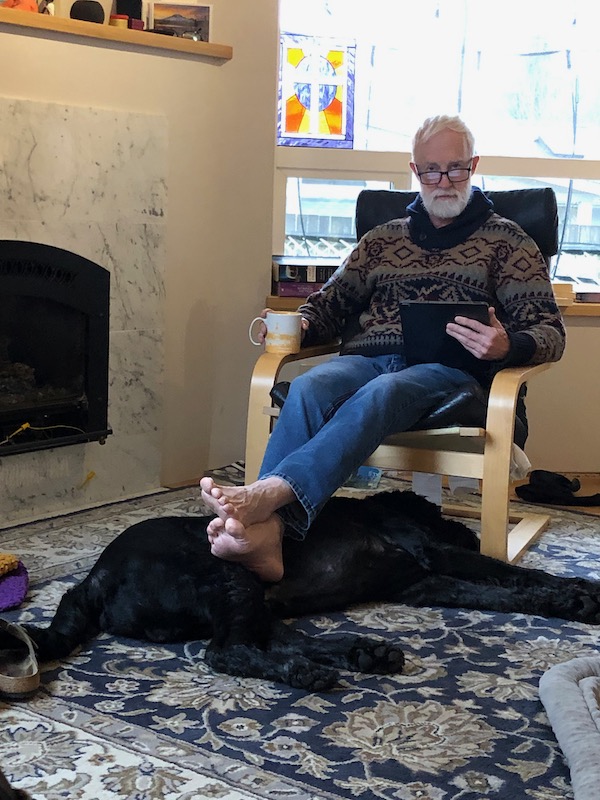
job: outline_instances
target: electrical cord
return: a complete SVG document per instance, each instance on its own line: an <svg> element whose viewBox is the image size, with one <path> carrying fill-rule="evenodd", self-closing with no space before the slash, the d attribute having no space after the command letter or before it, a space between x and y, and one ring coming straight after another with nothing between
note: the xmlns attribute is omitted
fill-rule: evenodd
<svg viewBox="0 0 600 800"><path fill-rule="evenodd" d="M0 446L7 444L12 439L19 434L27 430L38 431L46 431L56 429L65 429L77 431L85 435L86 431L76 426L63 424L59 424L48 426L32 426L29 422L24 422L12 433L0 442Z"/></svg>

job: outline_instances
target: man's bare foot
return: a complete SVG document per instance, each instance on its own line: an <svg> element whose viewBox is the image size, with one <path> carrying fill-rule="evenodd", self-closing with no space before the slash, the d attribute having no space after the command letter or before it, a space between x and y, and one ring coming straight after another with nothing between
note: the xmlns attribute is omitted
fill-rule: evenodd
<svg viewBox="0 0 600 800"><path fill-rule="evenodd" d="M268 477L244 486L219 486L209 477L203 477L200 482L202 493L202 498L211 511L224 521L233 518L240 522L244 528L268 520L276 510L297 499L288 483L279 477Z"/></svg>
<svg viewBox="0 0 600 800"><path fill-rule="evenodd" d="M222 559L238 562L267 582L277 582L283 577L284 569L282 555L283 522L277 514L272 514L267 520L244 527L237 519L230 517L224 521L218 516L210 522L207 529L212 554Z"/></svg>

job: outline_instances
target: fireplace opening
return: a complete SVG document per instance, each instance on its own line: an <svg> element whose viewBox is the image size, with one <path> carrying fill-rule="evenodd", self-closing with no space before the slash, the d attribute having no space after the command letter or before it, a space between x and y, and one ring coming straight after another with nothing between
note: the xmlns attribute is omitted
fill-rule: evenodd
<svg viewBox="0 0 600 800"><path fill-rule="evenodd" d="M107 423L108 393L109 290L109 272L102 267L74 253L41 244L16 241L2 241L0 245L0 456L93 441L103 442L111 432Z"/></svg>

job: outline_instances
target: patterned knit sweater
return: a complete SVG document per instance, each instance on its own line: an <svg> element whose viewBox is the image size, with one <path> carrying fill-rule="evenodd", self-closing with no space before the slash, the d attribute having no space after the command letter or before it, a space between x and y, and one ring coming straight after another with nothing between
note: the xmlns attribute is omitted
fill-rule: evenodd
<svg viewBox="0 0 600 800"><path fill-rule="evenodd" d="M503 362L482 361L476 378L486 385L501 367L540 363L559 360L565 347L565 332L560 312L556 304L546 264L534 241L514 222L488 210L481 225L461 242L445 248L424 249L413 241L409 217L388 222L369 231L322 289L310 296L299 309L310 324L304 340L304 346L331 341L342 336L342 354L376 355L402 352L402 330L398 310L399 303L404 300L449 301L483 301L495 308L496 315L509 334L510 350Z"/></svg>

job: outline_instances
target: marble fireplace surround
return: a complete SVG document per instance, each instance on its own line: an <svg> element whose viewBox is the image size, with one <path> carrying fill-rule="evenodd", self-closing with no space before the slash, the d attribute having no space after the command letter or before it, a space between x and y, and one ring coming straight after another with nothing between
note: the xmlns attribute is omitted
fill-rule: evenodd
<svg viewBox="0 0 600 800"><path fill-rule="evenodd" d="M92 443L4 456L0 445L0 528L160 490L163 339L164 335L164 287L167 151L167 122L162 116L0 98L0 239L38 242L69 250L105 267L111 275L109 379L109 424L113 432L104 445Z"/></svg>

